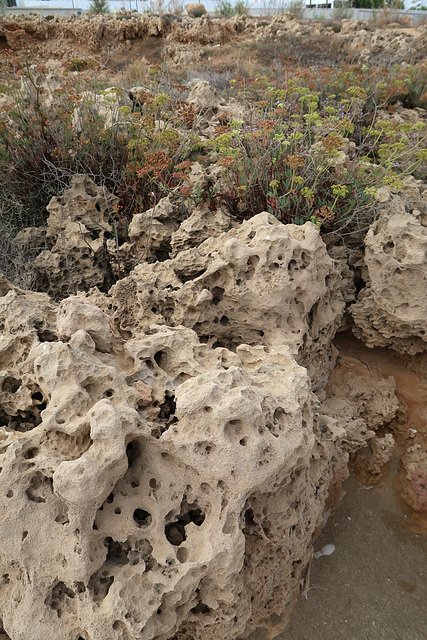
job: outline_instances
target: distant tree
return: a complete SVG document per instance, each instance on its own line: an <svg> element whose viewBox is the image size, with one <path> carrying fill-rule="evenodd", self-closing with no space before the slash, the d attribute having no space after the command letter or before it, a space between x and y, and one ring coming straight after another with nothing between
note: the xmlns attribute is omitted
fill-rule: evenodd
<svg viewBox="0 0 427 640"><path fill-rule="evenodd" d="M352 6L355 8L374 9L381 9L385 7L397 10L404 9L405 5L403 0L353 0Z"/></svg>
<svg viewBox="0 0 427 640"><path fill-rule="evenodd" d="M384 0L354 0L352 4L353 8L372 9L378 9L382 8L386 5L385 4Z"/></svg>
<svg viewBox="0 0 427 640"><path fill-rule="evenodd" d="M96 14L102 14L109 13L110 10L108 0L92 0L92 1L89 7L89 11Z"/></svg>

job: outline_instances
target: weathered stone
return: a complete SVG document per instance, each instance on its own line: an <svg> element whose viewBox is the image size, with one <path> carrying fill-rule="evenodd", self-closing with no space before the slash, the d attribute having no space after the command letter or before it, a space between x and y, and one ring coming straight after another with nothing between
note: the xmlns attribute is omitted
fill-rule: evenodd
<svg viewBox="0 0 427 640"><path fill-rule="evenodd" d="M181 252L173 259L151 264L139 264L131 274L112 288L115 324L126 335L134 335L147 329L153 323L190 327L207 343L234 349L240 344L256 345L261 343L267 345L288 344L299 363L307 367L315 388L325 385L333 363L331 340L340 323L344 308L339 273L319 236L318 228L309 222L303 226L283 225L267 213L261 213L237 228L205 241L198 247Z"/></svg>
<svg viewBox="0 0 427 640"><path fill-rule="evenodd" d="M425 319L427 315L427 297L425 293L425 283L427 276L427 264L425 258L427 247L427 228L423 226L418 218L401 210L388 215L386 209L378 221L373 224L365 239L365 261L367 269L367 286L361 292L351 310L355 322L354 333L369 346L387 346L401 352L413 354L427 350L426 324Z"/></svg>
<svg viewBox="0 0 427 640"><path fill-rule="evenodd" d="M198 18L207 13L205 6L201 3L192 3L194 4L189 4L185 5L185 9L186 9L188 15L193 18Z"/></svg>
<svg viewBox="0 0 427 640"><path fill-rule="evenodd" d="M336 422L320 429L313 411L317 405L306 370L297 364L287 346L238 346L234 352L200 343L192 329L153 325L146 334L136 332L132 340L117 340L111 352L96 350L100 339L108 341L103 313L77 297L61 302L57 331L69 341L57 342L52 331L49 343L36 325L41 314L49 324L57 309L44 294L25 293L11 287L0 300L2 320L15 341L2 342L0 368L3 412L0 491L2 541L0 597L0 616L4 630L12 640L57 640L60 625L61 640L160 639L173 636L182 640L233 639L278 615L288 613L293 594L299 589L312 553L313 534L320 525L330 484L345 477L348 453L361 434L350 435ZM23 428L25 411L38 418ZM17 353L16 340L27 347ZM19 379L9 375L19 367Z"/></svg>
<svg viewBox="0 0 427 640"><path fill-rule="evenodd" d="M342 371L339 365L333 373L328 383L327 392L330 402L334 399L341 399L353 405L353 415L363 417L369 429L376 431L380 426L387 425L395 416L400 405L395 394L396 382L393 377L383 378L376 378L371 375L370 384L366 385L366 378L361 376L356 372L349 370Z"/></svg>
<svg viewBox="0 0 427 640"><path fill-rule="evenodd" d="M408 448L402 459L403 490L400 495L414 511L427 513L427 453L420 445L416 445Z"/></svg>
<svg viewBox="0 0 427 640"><path fill-rule="evenodd" d="M111 349L113 338L113 332L111 318L88 300L82 297L73 297L65 299L60 305L58 311L57 326L58 336L60 340L68 339L79 330L85 330L93 340L96 346L99 351L107 352Z"/></svg>
<svg viewBox="0 0 427 640"><path fill-rule="evenodd" d="M46 242L49 249L42 250L34 261L34 272L40 288L49 293L52 297L59 299L80 291L86 291L91 287L98 286L106 290L114 280L110 264L110 258L106 245L106 236L112 232L111 217L118 199L104 188L96 186L92 180L86 176L76 176L71 179L70 188L66 190L62 196L52 198L47 208L50 215L47 221Z"/></svg>

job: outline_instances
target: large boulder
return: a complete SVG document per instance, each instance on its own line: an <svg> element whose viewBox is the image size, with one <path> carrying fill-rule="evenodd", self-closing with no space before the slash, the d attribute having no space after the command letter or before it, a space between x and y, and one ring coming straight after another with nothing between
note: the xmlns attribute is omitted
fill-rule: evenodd
<svg viewBox="0 0 427 640"><path fill-rule="evenodd" d="M186 10L188 15L193 18L199 18L203 15L208 13L205 7L202 3L194 3L192 4L186 4L185 7Z"/></svg>
<svg viewBox="0 0 427 640"><path fill-rule="evenodd" d="M370 347L379 346L390 347L402 353L416 354L427 350L426 320L427 314L427 299L425 288L427 277L426 253L427 249L427 228L421 215L408 214L401 203L400 207L394 206L389 214L387 207L370 229L365 240L366 287L361 291L355 304L350 308L355 324L354 333Z"/></svg>
<svg viewBox="0 0 427 640"><path fill-rule="evenodd" d="M299 363L307 368L315 389L325 385L335 359L331 341L340 323L345 305L341 291L341 276L333 260L329 257L317 227L310 222L302 226L282 224L265 211L245 222L241 226L204 241L198 246L179 253L172 259L151 264L139 264L128 277L118 282L111 290L115 325L124 336L135 335L148 329L151 324L183 325L194 330L203 342L235 350L240 344L273 346L287 344Z"/></svg>
<svg viewBox="0 0 427 640"><path fill-rule="evenodd" d="M288 612L298 588L305 585L313 538L320 525L330 485L344 476L350 449L366 440L352 424L350 434L337 419L319 421L307 371L296 363L288 346L237 345L235 352L201 343L192 329L154 325L126 340L118 336L100 310L75 296L55 306L46 295L23 292L5 283L0 300L1 321L14 338L1 337L0 377L2 406L0 499L2 540L0 598L0 621L10 640L58 640L58 628L62 640L123 640L176 638L186 640L232 639Z"/></svg>

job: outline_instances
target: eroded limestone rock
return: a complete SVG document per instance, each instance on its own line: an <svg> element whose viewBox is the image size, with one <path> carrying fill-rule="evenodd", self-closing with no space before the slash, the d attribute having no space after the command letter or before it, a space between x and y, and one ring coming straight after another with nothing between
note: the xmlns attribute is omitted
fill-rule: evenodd
<svg viewBox="0 0 427 640"><path fill-rule="evenodd" d="M352 415L355 417L359 416L364 419L369 429L376 431L380 426L388 424L395 416L399 407L399 402L395 394L396 388L396 380L391 376L384 378L374 377L369 363L364 363L370 374L369 386L366 377L359 375L357 368L353 371L347 368L343 371L339 364L330 379L327 388L328 402L339 401L345 401L347 406L353 405Z"/></svg>
<svg viewBox="0 0 427 640"><path fill-rule="evenodd" d="M58 310L57 325L58 336L60 340L67 340L75 333L80 330L85 330L93 340L97 349L103 352L107 352L111 350L113 339L113 329L110 317L87 299L82 297L72 297L64 300L60 305Z"/></svg>
<svg viewBox="0 0 427 640"><path fill-rule="evenodd" d="M107 237L114 234L110 221L118 199L104 188L96 186L90 178L82 175L73 177L69 187L62 196L52 198L47 208L50 215L47 221L46 242L50 248L39 253L34 262L34 269L40 288L57 299L81 291L85 291L94 286L106 289L114 282L109 254L106 245Z"/></svg>
<svg viewBox="0 0 427 640"><path fill-rule="evenodd" d="M427 278L427 264L425 259L427 248L427 228L421 223L419 218L401 209L388 215L386 210L372 226L365 239L365 261L367 269L367 287L361 291L355 304L350 308L355 324L354 333L370 347L377 346L391 347L399 352L413 354L425 351L427 347L426 327L427 305L427 297L425 293L425 282Z"/></svg>
<svg viewBox="0 0 427 640"><path fill-rule="evenodd" d="M219 123L218 116L225 115L243 120L248 118L249 113L242 103L231 97L227 102L221 95L219 91L204 79L194 78L187 85L190 90L188 95L187 102L192 105L199 117L198 129L201 134L206 136L211 137L215 134L215 128ZM215 126L212 121L215 120Z"/></svg>
<svg viewBox="0 0 427 640"><path fill-rule="evenodd" d="M25 292L7 282L1 275L0 284L0 430L10 430L19 433L23 433L34 428L41 422L40 412L44 409L44 399L39 386L31 375L26 365L30 351L34 344L50 342L56 340L56 307L46 294Z"/></svg>
<svg viewBox="0 0 427 640"><path fill-rule="evenodd" d="M125 335L135 335L156 323L178 326L183 325L194 329L203 342L216 346L224 346L233 350L240 344L256 345L260 343L267 345L287 344L300 363L307 368L315 388L325 385L333 363L331 341L340 323L344 307L339 273L330 257L315 225L307 223L303 226L283 225L268 213L262 213L247 221L237 228L205 241L200 246L180 252L175 258L152 264L139 264L129 276L116 284L111 290L116 327Z"/></svg>
<svg viewBox="0 0 427 640"><path fill-rule="evenodd" d="M59 627L62 640L122 640L179 638L185 640L231 639L288 610L311 556L313 534L321 522L329 485L343 476L354 437L338 424L319 426L315 409L317 404L306 370L296 363L289 348L282 344L263 346L237 345L235 352L201 343L192 329L154 325L124 341L117 337L110 343L105 314L76 297L63 301L59 308L44 295L24 292L5 285L0 300L2 321L11 337L2 339L1 375L4 413L0 436L2 531L0 621L11 640L58 640ZM27 421L25 411L38 413L38 420ZM20 369L14 382L5 374ZM51 324L58 310L57 326ZM56 340L56 332L68 342Z"/></svg>
<svg viewBox="0 0 427 640"><path fill-rule="evenodd" d="M131 99L123 89L116 87L110 87L98 93L87 91L82 93L74 110L72 124L73 122L73 129L78 133L83 132L84 121L90 118L101 118L104 123L104 127L106 130L110 128L116 123L120 121L120 107L132 107L132 103Z"/></svg>

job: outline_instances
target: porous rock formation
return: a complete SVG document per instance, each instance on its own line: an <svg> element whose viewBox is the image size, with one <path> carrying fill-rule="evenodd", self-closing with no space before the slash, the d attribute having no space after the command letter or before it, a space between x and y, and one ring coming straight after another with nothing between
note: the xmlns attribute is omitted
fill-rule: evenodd
<svg viewBox="0 0 427 640"><path fill-rule="evenodd" d="M201 343L191 328L154 325L125 339L118 335L107 315L85 298L71 296L57 306L44 294L24 292L2 280L0 317L6 332L1 339L1 397L2 407L1 490L3 542L1 558L0 619L11 640L57 639L74 640L197 638L234 638L287 609L299 587L312 552L312 536L320 524L329 486L344 476L350 448L363 441L357 428L351 435L333 418L319 421L307 371L296 363L288 346L237 346L235 352Z"/></svg>
<svg viewBox="0 0 427 640"><path fill-rule="evenodd" d="M125 278L112 287L111 294L115 325L125 337L147 330L154 323L176 326L181 325L194 329L202 341L215 346L224 346L234 351L239 344L288 345L300 364L307 367L315 389L324 386L334 363L334 352L331 341L339 325L344 309L340 274L333 261L328 255L317 228L311 222L301 226L283 225L268 213L261 213L236 228L205 241L199 246L180 252L175 258L151 264L141 263Z"/></svg>
<svg viewBox="0 0 427 640"><path fill-rule="evenodd" d="M44 233L44 248L35 259L33 265L33 273L40 289L57 299L96 286L102 289L108 289L114 281L110 253L115 254L115 242L106 243L115 235L110 221L118 199L104 188L97 186L88 176L80 175L72 178L69 187L62 196L53 197L47 207L49 215ZM28 228L16 236L16 244L27 245L32 242L34 237L40 238L41 228Z"/></svg>
<svg viewBox="0 0 427 640"><path fill-rule="evenodd" d="M419 444L408 448L402 459L403 490L401 494L406 503L415 511L427 513L427 453Z"/></svg>
<svg viewBox="0 0 427 640"><path fill-rule="evenodd" d="M128 230L128 242L120 241L113 220L118 199L104 187L98 186L87 175L76 175L70 179L70 185L61 196L53 197L47 207L49 214L45 227L29 227L18 233L14 245L38 253L30 265L26 265L39 289L47 293L56 300L96 287L105 293L116 280L127 274L142 260L149 263L166 260L171 256L176 256L182 249L199 245L208 238L213 238L237 225L236 221L222 209L212 212L203 204L188 211L182 204L182 199L173 192L146 211L134 215ZM218 175L221 168L216 165L205 168L197 162L189 177L189 183L203 190L219 179Z"/></svg>
<svg viewBox="0 0 427 640"><path fill-rule="evenodd" d="M0 479L4 540L0 562L0 625L11 640L41 640L88 640L207 640L218 637L234 640L263 625L273 630L275 619L284 624L299 590L306 588L313 541L320 529L335 486L347 477L350 455L361 478L377 482L394 449L394 437L376 432L395 417L399 406L394 378L372 376L369 387L349 361L341 372L332 340L355 293L344 247L328 253L315 224L283 225L265 211L238 226L224 211L210 212L202 205L183 215L173 194L133 219L128 243L118 246L113 239L110 214L116 200L83 176L77 176L63 197L52 199L45 235L47 248L36 259L39 279L58 254L62 262L44 285L60 303L43 293L28 292L0 279L0 418L1 422ZM407 291L416 292L424 273L423 209L406 211L399 198L385 201L383 212L368 234L362 272L367 284L352 307L354 329L369 345L384 343L405 351L424 343L420 320L424 304L421 294L409 305ZM414 510L425 511L425 452L417 441L402 459L402 496ZM118 277L112 256L117 248L130 273L109 289L105 277ZM411 316L406 325L390 305L400 295L400 309ZM191 180L209 181L209 170L198 166ZM362 306L369 296L373 302L368 315ZM67 266L72 266L73 282L66 282ZM392 287L398 275L406 284Z"/></svg>
<svg viewBox="0 0 427 640"><path fill-rule="evenodd" d="M337 393L332 386L327 400L323 389L336 358L331 341L341 321L348 282L328 253L315 225L283 225L265 212L233 229L223 218L209 220L217 236L208 238L196 210L169 236L178 242L173 258L140 264L106 294L96 289L55 303L44 293L24 292L3 279L0 283L0 321L4 330L0 342L1 461L0 490L5 535L1 556L0 621L11 640L57 639L72 640L168 640L208 640L215 637L231 640L290 612L297 591L306 585L306 571L331 487L347 477L349 456L372 439L377 428L394 415L393 382L384 382L375 393ZM98 239L84 235L107 226L107 212L91 182L79 176L72 186L74 201L53 199L48 226L64 238L73 230L80 246ZM93 277L91 265L76 259L76 276ZM147 232L148 216L135 221L134 241ZM87 198L94 203L88 216ZM174 203L163 201L161 211ZM348 379L350 391L358 386Z"/></svg>
<svg viewBox="0 0 427 640"><path fill-rule="evenodd" d="M378 221L372 225L365 239L366 286L360 293L356 302L351 309L355 324L354 333L370 347L377 346L391 347L402 353L416 354L427 350L427 339L426 332L427 298L425 294L425 284L427 277L426 253L427 249L427 231L425 218L419 210L412 213L406 211L402 201L397 197L390 207L386 206Z"/></svg>

